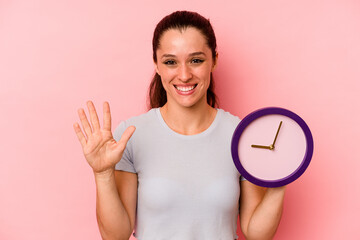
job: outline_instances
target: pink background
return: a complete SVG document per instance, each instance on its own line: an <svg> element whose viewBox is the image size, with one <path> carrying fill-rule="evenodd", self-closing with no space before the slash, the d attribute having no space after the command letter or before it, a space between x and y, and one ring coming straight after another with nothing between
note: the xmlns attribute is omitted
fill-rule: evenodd
<svg viewBox="0 0 360 240"><path fill-rule="evenodd" d="M287 187L283 217L275 239L358 239L360 235L358 224L360 192L357 175L360 167L359 145L360 141L359 113L360 71L360 2L355 0L231 1L225 2L204 0L162 1L63 1L47 0L19 1L1 0L0 5L0 141L0 239L54 240L73 239L100 239L95 216L95 187L92 173L84 158L72 126L78 119L76 110L91 98L100 111L103 101L109 101L112 110L113 128L123 119L145 112L147 87L153 72L151 41L155 25L162 17L176 10L194 10L211 19L218 39L219 63L215 75L220 107L242 118L255 109L267 106L277 106L291 109L305 119L313 133L315 144L314 157L308 169L300 179Z"/></svg>

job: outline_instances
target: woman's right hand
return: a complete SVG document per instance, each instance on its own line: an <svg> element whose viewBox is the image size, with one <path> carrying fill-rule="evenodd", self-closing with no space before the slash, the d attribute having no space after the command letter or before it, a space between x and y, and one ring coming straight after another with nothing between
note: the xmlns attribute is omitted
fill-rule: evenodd
<svg viewBox="0 0 360 240"><path fill-rule="evenodd" d="M101 128L94 104L88 100L87 105L90 115L91 127L83 108L78 109L78 113L84 132L83 133L78 123L75 123L73 127L82 147L84 155L87 161L92 168L95 174L100 174L114 171L115 164L120 161L127 143L135 130L135 126L131 126L126 129L118 142L114 139L111 130L111 117L109 103L104 101L103 108L103 128Z"/></svg>

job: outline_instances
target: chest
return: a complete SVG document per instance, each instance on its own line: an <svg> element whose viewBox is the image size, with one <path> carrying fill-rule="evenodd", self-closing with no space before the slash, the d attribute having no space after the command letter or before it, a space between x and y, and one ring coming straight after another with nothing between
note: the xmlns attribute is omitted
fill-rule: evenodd
<svg viewBox="0 0 360 240"><path fill-rule="evenodd" d="M202 208L205 213L209 209L221 209L227 211L233 211L234 207L238 202L240 192L239 183L239 179L240 175L235 166L231 158L230 143L225 139L210 138L188 141L184 141L180 139L166 139L159 136L150 141L143 139L142 147L134 150L133 154L134 158L134 165L138 175L138 196L140 207L144 207L159 212L164 211L168 212L174 209L181 209L185 212L193 212Z"/></svg>

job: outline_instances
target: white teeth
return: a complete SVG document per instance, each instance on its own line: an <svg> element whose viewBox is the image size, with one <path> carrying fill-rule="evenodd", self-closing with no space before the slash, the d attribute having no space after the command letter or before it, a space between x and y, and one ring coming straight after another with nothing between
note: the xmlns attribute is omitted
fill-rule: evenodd
<svg viewBox="0 0 360 240"><path fill-rule="evenodd" d="M175 86L176 89L183 92L187 92L190 91L195 88L196 85L192 85L194 86L188 87Z"/></svg>

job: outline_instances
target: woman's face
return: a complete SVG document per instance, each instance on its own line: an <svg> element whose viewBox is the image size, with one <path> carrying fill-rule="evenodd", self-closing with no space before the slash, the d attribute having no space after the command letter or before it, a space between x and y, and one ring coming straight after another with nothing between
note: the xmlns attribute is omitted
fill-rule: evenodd
<svg viewBox="0 0 360 240"><path fill-rule="evenodd" d="M207 102L206 95L210 82L210 74L215 66L215 62L213 61L211 49L207 45L206 40L200 31L193 27L189 27L181 32L176 29L170 29L163 34L160 40L160 46L156 52L157 56L157 63L154 64L157 72L161 77L163 86L167 93L167 98L168 104L176 104L185 107L191 107L197 104L206 103Z"/></svg>

